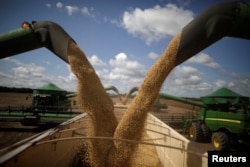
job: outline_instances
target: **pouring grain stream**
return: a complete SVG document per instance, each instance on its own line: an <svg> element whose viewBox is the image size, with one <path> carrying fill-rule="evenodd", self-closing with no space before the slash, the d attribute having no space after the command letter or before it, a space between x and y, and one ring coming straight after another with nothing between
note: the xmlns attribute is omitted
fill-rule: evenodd
<svg viewBox="0 0 250 167"><path fill-rule="evenodd" d="M157 61L151 68L148 72L138 91L137 95L131 103L129 107L121 120L118 125L115 131L114 138L123 138L133 140L141 140L143 132L144 125L147 117L147 113L148 113L157 97L162 85L162 84L167 76L171 71L174 67L181 36L181 34L177 34L172 40L165 51ZM131 166L130 161L131 163L131 158L137 146L131 143L115 141L116 152L111 156L114 161L115 166L127 166Z"/></svg>
<svg viewBox="0 0 250 167"><path fill-rule="evenodd" d="M108 96L97 75L85 55L75 43L71 41L69 42L68 57L71 69L78 79L78 105L90 116L92 120L91 128L87 135L94 136L99 136L129 139L132 140L142 140L144 125L149 111L157 97L162 84L167 76L174 67L180 40L182 34L178 34L170 43L168 47L159 59L151 68L148 72L135 98L131 103L118 125L114 112L112 101ZM96 167L107 166L116 166L123 167L133 166L133 161L132 157L137 149L137 145L135 144L119 141L90 140L87 148L88 156L88 160L91 165Z"/></svg>
<svg viewBox="0 0 250 167"><path fill-rule="evenodd" d="M115 129L117 125L117 121L114 114L114 109L112 100L110 99L100 81L94 69L87 59L85 55L81 50L74 42L70 41L68 48L68 58L71 69L78 79L78 90L77 99L79 107L83 109L90 117L92 121L88 127L91 128L87 131L88 136L97 136L112 137ZM112 141L102 140L90 140L87 144L87 160L94 166L107 166L105 157L108 155L108 152L113 143Z"/></svg>

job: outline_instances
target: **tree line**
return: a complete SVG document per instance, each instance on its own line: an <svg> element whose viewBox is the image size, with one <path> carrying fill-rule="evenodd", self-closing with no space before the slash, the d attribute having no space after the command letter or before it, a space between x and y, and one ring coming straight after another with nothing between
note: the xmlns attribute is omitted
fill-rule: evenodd
<svg viewBox="0 0 250 167"><path fill-rule="evenodd" d="M12 87L0 86L0 92L7 92L22 93L33 93L33 89L29 88L20 88Z"/></svg>

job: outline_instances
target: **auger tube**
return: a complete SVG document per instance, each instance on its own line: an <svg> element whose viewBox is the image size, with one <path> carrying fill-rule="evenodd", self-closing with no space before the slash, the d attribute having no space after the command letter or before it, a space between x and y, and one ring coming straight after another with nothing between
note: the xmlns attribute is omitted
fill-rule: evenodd
<svg viewBox="0 0 250 167"><path fill-rule="evenodd" d="M32 24L25 22L25 23L30 25L28 26L14 30L11 31L3 34L0 34L0 58L3 58L11 56L28 51L36 49L43 47L45 47L51 51L68 64L67 52L69 39L74 41L59 25L53 22L47 21L41 21L39 22L32 22Z"/></svg>
<svg viewBox="0 0 250 167"><path fill-rule="evenodd" d="M122 100L121 95L118 90L115 86L108 86L110 87L105 87L105 89L106 91L111 90L112 90L117 93L117 94L121 102Z"/></svg>
<svg viewBox="0 0 250 167"><path fill-rule="evenodd" d="M21 53L36 49L41 48L42 46L39 41L32 28L22 29L24 28L19 28L14 30L13 30L3 34L0 34L0 58L10 57L11 56Z"/></svg>
<svg viewBox="0 0 250 167"><path fill-rule="evenodd" d="M159 96L164 99L173 100L187 104L188 104L199 107L206 108L207 106L201 102L196 101L187 99L185 98L175 96L163 93L160 93Z"/></svg>
<svg viewBox="0 0 250 167"><path fill-rule="evenodd" d="M175 67L188 59L215 42L226 36L239 38L250 39L250 32L249 34L250 26L250 7L248 4L241 2L232 2L228 3L220 3L213 6L209 8L200 14L196 17L188 24L182 29L182 34L180 43L175 64Z"/></svg>

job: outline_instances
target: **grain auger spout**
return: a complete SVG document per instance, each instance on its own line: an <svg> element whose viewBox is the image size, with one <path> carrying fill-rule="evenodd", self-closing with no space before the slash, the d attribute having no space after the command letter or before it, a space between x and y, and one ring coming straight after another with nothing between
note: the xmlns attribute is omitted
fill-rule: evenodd
<svg viewBox="0 0 250 167"><path fill-rule="evenodd" d="M250 5L246 3L241 1L236 2L224 3L217 4L205 10L200 14L193 20L182 29L182 34L178 51L176 59L175 66L179 65L186 60L217 41L226 36L246 39L250 39L250 32L249 34L250 26Z"/></svg>
<svg viewBox="0 0 250 167"><path fill-rule="evenodd" d="M126 95L124 100L123 103L125 105L126 105L129 98L132 94L133 93L139 90L139 88L137 87L133 87Z"/></svg>
<svg viewBox="0 0 250 167"><path fill-rule="evenodd" d="M68 41L73 39L57 24L49 21L41 21L39 22L32 22L31 24L27 22L23 22L21 28L13 30L3 34L0 34L0 58L10 57L11 56L28 51L36 49L43 47L45 47L51 51L67 63L68 63L67 53L68 51Z"/></svg>
<svg viewBox="0 0 250 167"><path fill-rule="evenodd" d="M106 92L107 91L112 90L118 95L120 101L122 101L121 95L118 90L115 86L108 86L110 87L105 87Z"/></svg>

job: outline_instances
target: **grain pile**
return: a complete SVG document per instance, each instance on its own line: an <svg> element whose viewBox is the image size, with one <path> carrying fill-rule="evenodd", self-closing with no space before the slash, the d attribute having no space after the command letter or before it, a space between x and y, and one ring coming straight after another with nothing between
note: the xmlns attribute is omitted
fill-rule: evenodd
<svg viewBox="0 0 250 167"><path fill-rule="evenodd" d="M181 34L178 34L170 43L168 47L160 58L152 67L147 74L139 90L137 95L128 108L118 125L118 123L114 115L114 110L112 101L108 96L93 68L82 51L77 46L74 42L69 42L68 57L71 69L78 79L78 103L82 109L88 113L92 120L90 127L92 127L88 134L90 136L99 136L110 137L134 140L141 140L143 136L144 126L146 120L147 114L152 106L157 97L162 84L167 76L173 68L179 45ZM143 162L142 166L146 166L159 163L158 161L149 163L151 157L136 160L132 157L144 157L142 156L136 156L142 149L136 144L120 141L94 140L90 140L87 146L87 158L91 166L99 167L106 166L124 167L139 166L134 162Z"/></svg>

